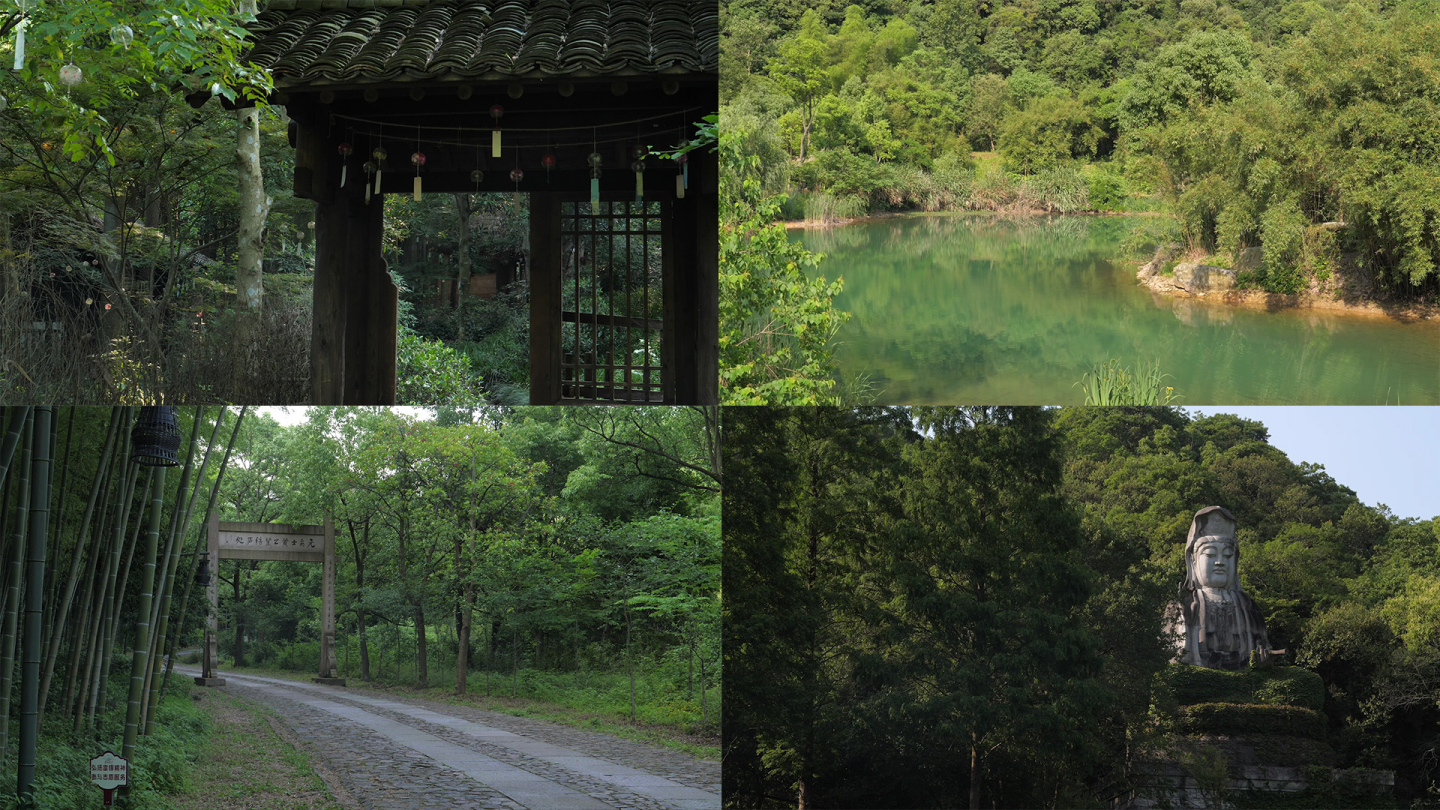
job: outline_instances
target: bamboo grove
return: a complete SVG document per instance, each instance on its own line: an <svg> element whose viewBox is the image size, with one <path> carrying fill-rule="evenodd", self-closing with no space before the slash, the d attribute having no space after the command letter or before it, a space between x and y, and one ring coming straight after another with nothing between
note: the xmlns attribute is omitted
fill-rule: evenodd
<svg viewBox="0 0 1440 810"><path fill-rule="evenodd" d="M33 798L39 733L91 733L110 744L118 735L123 757L133 758L139 739L154 732L157 704L173 673L161 669L162 653L174 654L199 559L195 551L196 503L207 488L213 506L233 442L246 413L199 409L189 412L181 471L168 487L164 467L145 467L131 458L130 431L138 409L7 407L7 431L0 452L0 532L3 536L0 659L0 747L15 767L17 796L26 803ZM19 735L11 734L18 646L20 677ZM102 721L124 700L123 727ZM10 760L11 742L19 742L16 760Z"/></svg>
<svg viewBox="0 0 1440 810"><path fill-rule="evenodd" d="M0 417L0 755L0 801L10 806L10 783L21 806L69 805L94 789L75 782L84 760L111 749L131 762L131 807L159 806L192 767L183 751L209 727L185 698L209 608L206 585L217 576L221 670L248 665L314 676L319 644L320 565L207 558L206 516L228 521L318 524L330 517L337 534L339 646L343 675L361 680L523 695L560 702L555 690L581 695L624 720L719 737L719 417L716 409L487 409L406 413L390 409L328 408L277 414L215 407L175 409L181 435L175 468L139 465L131 433L142 408L10 407Z"/></svg>

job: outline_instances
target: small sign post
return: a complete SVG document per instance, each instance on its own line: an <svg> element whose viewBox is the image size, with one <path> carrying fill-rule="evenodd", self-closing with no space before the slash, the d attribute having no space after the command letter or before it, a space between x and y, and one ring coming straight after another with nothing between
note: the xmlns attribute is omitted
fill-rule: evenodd
<svg viewBox="0 0 1440 810"><path fill-rule="evenodd" d="M111 751L107 750L104 754L90 760L91 779L104 792L104 806L108 807L113 806L115 789L128 784L128 762Z"/></svg>

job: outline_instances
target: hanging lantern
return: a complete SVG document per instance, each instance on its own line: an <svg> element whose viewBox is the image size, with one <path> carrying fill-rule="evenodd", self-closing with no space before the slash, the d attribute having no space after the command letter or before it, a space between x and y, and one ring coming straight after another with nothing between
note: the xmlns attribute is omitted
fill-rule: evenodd
<svg viewBox="0 0 1440 810"><path fill-rule="evenodd" d="M547 185L549 181L549 172L556 164L556 159L554 155L547 153L541 159L542 166L546 169Z"/></svg>
<svg viewBox="0 0 1440 810"><path fill-rule="evenodd" d="M132 460L144 466L174 467L179 465L177 453L181 442L181 433L173 406L143 406L131 432Z"/></svg>
<svg viewBox="0 0 1440 810"><path fill-rule="evenodd" d="M592 211L599 207L599 181L601 169L602 156L597 152L593 152L586 158L590 168L591 181L590 186Z"/></svg>
<svg viewBox="0 0 1440 810"><path fill-rule="evenodd" d="M375 160L375 176L374 193L377 195L381 193L381 187L383 171L383 163L388 155L387 151L382 147L377 147L372 154Z"/></svg>
<svg viewBox="0 0 1440 810"><path fill-rule="evenodd" d="M475 185L475 192L480 193L480 185L484 177L483 171L476 167L470 174L470 178Z"/></svg>
<svg viewBox="0 0 1440 810"><path fill-rule="evenodd" d="M504 108L498 104L494 104L490 109L490 115L495 122L495 128L492 133L492 157L497 158L501 157L502 142L500 130L498 128L499 121L504 113Z"/></svg>
<svg viewBox="0 0 1440 810"><path fill-rule="evenodd" d="M123 48L128 48L134 37L133 29L122 23L111 28L110 35L113 43Z"/></svg>
<svg viewBox="0 0 1440 810"><path fill-rule="evenodd" d="M643 201L644 184L643 175L645 166L644 161L639 159L632 161L631 168L635 174L636 186L635 184L636 198L636 202L639 203Z"/></svg>
<svg viewBox="0 0 1440 810"><path fill-rule="evenodd" d="M62 84L68 87L72 87L78 85L83 79L83 71L72 62L67 64L60 69L59 74L59 79Z"/></svg>
<svg viewBox="0 0 1440 810"><path fill-rule="evenodd" d="M202 553L195 580L196 584L203 586L209 586L211 578L210 577L208 553Z"/></svg>
<svg viewBox="0 0 1440 810"><path fill-rule="evenodd" d="M423 152L416 151L411 157L411 162L416 168L416 175L414 179L413 199L417 202L422 201L422 179L420 175L420 170L425 164L426 158Z"/></svg>
<svg viewBox="0 0 1440 810"><path fill-rule="evenodd" d="M374 161L366 161L363 165L363 170L366 175L365 192L365 199L367 204L370 202L372 189L370 182L370 176L378 172L377 165Z"/></svg>
<svg viewBox="0 0 1440 810"><path fill-rule="evenodd" d="M342 174L339 186L343 189L346 184L347 173L348 169L348 157L353 153L353 147L347 142L338 145L338 151L342 159Z"/></svg>

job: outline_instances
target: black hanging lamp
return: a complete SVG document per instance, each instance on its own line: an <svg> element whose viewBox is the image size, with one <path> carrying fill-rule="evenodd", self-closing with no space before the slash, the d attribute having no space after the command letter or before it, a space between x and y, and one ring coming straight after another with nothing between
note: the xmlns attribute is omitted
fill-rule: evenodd
<svg viewBox="0 0 1440 810"><path fill-rule="evenodd" d="M178 451L181 441L181 434L173 406L142 406L132 430L132 460L144 466L178 467Z"/></svg>

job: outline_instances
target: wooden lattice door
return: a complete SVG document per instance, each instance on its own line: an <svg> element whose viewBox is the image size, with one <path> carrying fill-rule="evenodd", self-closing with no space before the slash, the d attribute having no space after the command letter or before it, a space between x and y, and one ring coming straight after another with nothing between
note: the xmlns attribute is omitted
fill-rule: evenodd
<svg viewBox="0 0 1440 810"><path fill-rule="evenodd" d="M558 206L560 285L558 300L559 345L558 388L561 403L606 403L657 404L674 403L671 354L671 331L665 315L670 309L666 300L668 205L663 201L603 200L594 208L588 199L562 199Z"/></svg>

